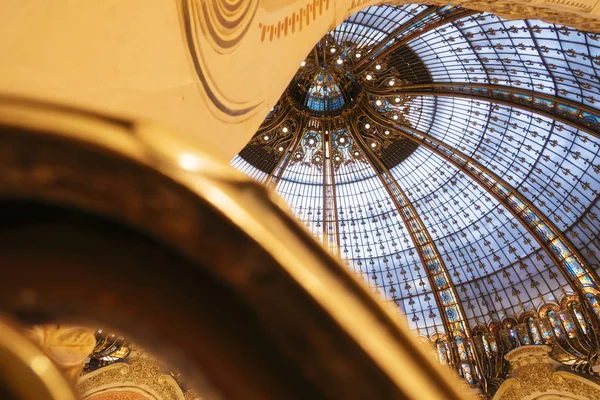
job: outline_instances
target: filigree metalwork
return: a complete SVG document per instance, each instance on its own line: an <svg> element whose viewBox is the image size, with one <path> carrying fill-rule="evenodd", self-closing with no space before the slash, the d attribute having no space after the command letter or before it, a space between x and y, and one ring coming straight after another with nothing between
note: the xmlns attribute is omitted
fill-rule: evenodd
<svg viewBox="0 0 600 400"><path fill-rule="evenodd" d="M106 333L101 328L95 332L96 341L96 345L91 353L88 357L84 366L83 372L87 373L102 367L118 362L122 362L126 360L131 352L131 348L129 344L122 336Z"/></svg>
<svg viewBox="0 0 600 400"><path fill-rule="evenodd" d="M367 56L360 59L355 64L351 66L351 70L363 72L370 66L367 60L377 59L379 61L388 57L394 52L414 38L427 32L443 25L477 13L476 11L465 9L458 7L449 5L440 7L430 6L425 9L387 35L386 38L370 48L367 49Z"/></svg>
<svg viewBox="0 0 600 400"><path fill-rule="evenodd" d="M484 147L502 123L516 130L523 127L519 122L525 114L531 126L551 118L551 126L542 133L531 130L533 136L543 135L544 146L557 146L557 140L548 139L553 132L573 128L600 138L600 113L591 105L596 102L592 72L571 68L573 85L579 85L580 92L570 93L565 83L570 77L560 75L546 45L539 44L549 34L584 37L586 41L598 41L597 36L563 27L541 27L527 21L502 25L491 16L453 6L418 6L404 9L400 22L383 35L375 27L364 34L362 21L377 14L366 10L362 18L351 19L323 38L305 60L270 117L305 115L288 161L274 168L266 182L276 176L291 184L286 196L303 196L295 185L305 183L300 176L317 176L310 183L311 190L322 182L316 203L297 213L302 218L312 214L311 225L319 228L317 235L333 252L348 253L348 248L337 249L331 243L340 243L337 218L336 173L342 178L356 171L357 179L378 179L393 204L392 209L410 235L409 255L417 253L432 288L419 304L429 308L429 320L436 318L430 299L434 297L443 321L443 333L438 325L426 334L436 347L440 361L461 371L487 397L499 389L509 370L504 355L515 347L547 342L542 332L553 332L553 356L578 371L590 374L598 359L598 294L600 279L578 249L551 219L561 218L537 206L507 180L493 171L497 166L480 163L476 151ZM438 193L426 191L427 195L404 192L393 173L400 174L402 158L389 157L389 153L398 153L403 143L410 144L407 157L420 147L426 148L456 170L458 178L466 178L489 201L497 201L498 214L509 211L511 229L522 229L525 244L538 242L535 256L539 261L546 253L558 271L548 266L550 279L557 279L559 270L574 292L572 306L531 312L531 325L510 317L490 329L470 329L460 301L467 299L472 310L468 295L459 298L453 277L461 274L447 269L442 257L452 260L452 254L441 252L444 238L421 219L419 207L427 204ZM374 267L363 267L379 262L391 300L403 308L415 304L411 290L425 284L420 272L407 280L405 264L388 265L390 256L401 259L393 236L390 253L373 251L367 231L379 237L379 228L362 221L369 259L362 256L359 243L349 257L362 277L366 275L378 292L382 281ZM437 124L436 118L452 119L451 111L439 114L439 108L461 108L467 101L471 102L461 113L467 125L463 139L459 126L451 124L431 135L427 127ZM599 64L590 50L561 47L556 52L577 61ZM515 61L508 56L514 50L537 52L535 57ZM392 281L392 271L404 275L405 298L396 297L401 278ZM521 293L513 284L510 271L501 265L502 276L511 286L513 297ZM386 194L373 201L361 191L361 197L370 211ZM501 39L522 34L528 40L506 44ZM353 227L346 235L342 224L343 239L350 235L357 243L362 239ZM499 160L513 150L496 143ZM363 166L374 173L367 177L359 168L344 170L344 166ZM387 220L388 215L373 213L372 224ZM501 107L509 118L514 112L514 121L502 121ZM540 283L527 272L533 290ZM275 128L267 119L260 132ZM598 192L586 181L581 190ZM497 142L514 141L509 132ZM430 44L433 33L441 37L438 44ZM592 156L584 160L598 172ZM496 293L493 300L503 304L504 299ZM590 137L575 133L585 144ZM501 257L493 253L493 261L502 264ZM349 200L346 211L351 214L354 206ZM476 325L479 317L470 315L469 320ZM579 40L564 40L568 47ZM440 57L431 47L445 51ZM510 255L518 250L507 244ZM460 290L467 286L457 277ZM573 149L574 160L582 155ZM416 313L412 320L419 330ZM490 244L485 238L483 252ZM364 218L359 204L356 211ZM469 252L478 253L473 244ZM488 267L480 260L480 269ZM461 143L449 145L445 140ZM480 290L481 281L473 285ZM489 313L494 308L486 303Z"/></svg>
<svg viewBox="0 0 600 400"><path fill-rule="evenodd" d="M507 318L501 322L494 321L486 326L478 326L473 329L472 343L474 351L473 356L476 367L478 385L484 394L493 396L505 380L509 371L509 366L505 356L513 350L524 346L545 345L550 347L550 356L555 360L575 371L591 375L597 375L592 369L598 362L598 353L600 349L600 342L598 336L598 328L600 321L600 307L596 304L591 313L586 310L586 302L581 303L577 296L566 296L558 303L546 303L536 312L525 312L517 318ZM599 295L589 293L597 300Z"/></svg>
<svg viewBox="0 0 600 400"><path fill-rule="evenodd" d="M121 393L141 389L158 399L169 399L186 400L199 399L195 392L187 388L180 378L178 373L170 372L153 356L140 349L136 349L126 362L102 366L95 370L87 372L79 379L78 387L83 399L88 398L100 393Z"/></svg>
<svg viewBox="0 0 600 400"><path fill-rule="evenodd" d="M397 91L407 96L443 96L487 101L499 104L505 104L516 108L546 116L573 126L596 137L600 137L600 113L598 109L565 98L520 88L521 82L514 83L516 87L504 85L468 83L437 82L432 84L423 84L417 85L405 84L399 87Z"/></svg>
<svg viewBox="0 0 600 400"><path fill-rule="evenodd" d="M470 176L503 204L531 232L555 263L571 284L572 288L582 297L585 289L598 289L600 281L596 274L562 232L529 201L505 181L497 175L476 161L468 157L461 152L436 139L425 133L406 126L398 126L398 133L411 139L428 148L440 156L448 160Z"/></svg>
<svg viewBox="0 0 600 400"><path fill-rule="evenodd" d="M358 119L358 123L350 121L349 126L354 139L363 146L366 156L384 187L393 201L398 212L409 231L413 242L418 252L422 264L425 268L426 274L435 297L438 308L443 313L441 315L446 333L451 339L452 346L448 348L448 356L451 360L450 364L471 384L475 383L473 376L473 367L469 356L472 352L469 342L470 333L458 295L447 268L433 240L415 208L398 183L375 154L377 147L377 142L373 140L368 145L364 140L362 132L371 130L370 124Z"/></svg>
<svg viewBox="0 0 600 400"><path fill-rule="evenodd" d="M319 42L303 63L281 99L273 109L246 148L246 153L259 146L264 152L263 159L269 158L273 160L268 170L267 186L274 187L286 168L297 163L322 168L325 161L331 156L333 169L363 160L363 151L348 135L349 120L361 117L361 110L366 106L374 107L397 122L409 124L405 117L410 110L410 97L397 93L398 88L410 82L400 77L400 73L389 61L389 57L381 57L371 63L366 71L357 75L351 72L351 65L368 52L369 48L358 48L350 43L338 43L329 35ZM376 143L372 149L378 154L401 138L390 135L390 131L382 127L373 126L374 130L364 126L364 135L370 145ZM324 140L327 132L331 132L331 154L327 154Z"/></svg>

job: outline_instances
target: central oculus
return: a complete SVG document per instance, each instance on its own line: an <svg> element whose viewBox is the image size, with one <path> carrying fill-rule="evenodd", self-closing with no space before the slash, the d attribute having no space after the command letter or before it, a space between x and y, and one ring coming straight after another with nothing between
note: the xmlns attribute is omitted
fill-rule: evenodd
<svg viewBox="0 0 600 400"><path fill-rule="evenodd" d="M289 92L296 105L307 110L313 115L325 113L330 115L342 110L352 108L361 90L361 85L356 82L352 73L346 68L350 55L346 49L338 45L321 41L302 63L300 68L289 86Z"/></svg>

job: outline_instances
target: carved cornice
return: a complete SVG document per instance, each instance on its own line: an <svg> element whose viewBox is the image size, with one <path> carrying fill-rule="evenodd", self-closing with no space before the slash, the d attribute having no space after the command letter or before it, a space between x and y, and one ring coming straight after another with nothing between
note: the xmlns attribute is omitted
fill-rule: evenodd
<svg viewBox="0 0 600 400"><path fill-rule="evenodd" d="M150 399L165 400L185 400L200 399L191 390L182 390L176 380L170 375L164 372L157 360L150 355L142 351L136 351L129 359L127 363L118 363L107 366L85 375L81 376L77 385L81 395L84 400L101 393L128 391L136 392Z"/></svg>
<svg viewBox="0 0 600 400"><path fill-rule="evenodd" d="M597 1L591 0L582 0L575 2L565 2L557 0L518 0L514 1L506 0L456 0L451 4L458 6L479 11L492 13L507 19L537 19L552 23L571 26L584 31L596 32L600 32L600 19ZM422 0L422 4L446 5L448 1L442 0ZM561 3L570 3L566 5Z"/></svg>
<svg viewBox="0 0 600 400"><path fill-rule="evenodd" d="M586 379L571 373L555 371L548 354L550 350L550 346L525 346L512 351L505 356L512 366L514 377L504 382L494 397L493 400L520 400L525 399L532 400L545 398L549 395L560 396L567 398L587 399L591 400L600 398L600 386Z"/></svg>

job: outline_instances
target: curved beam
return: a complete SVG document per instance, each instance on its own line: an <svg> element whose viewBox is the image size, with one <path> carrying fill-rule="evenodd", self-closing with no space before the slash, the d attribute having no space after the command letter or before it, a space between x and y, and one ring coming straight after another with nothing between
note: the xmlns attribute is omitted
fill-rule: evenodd
<svg viewBox="0 0 600 400"><path fill-rule="evenodd" d="M349 119L348 124L352 139L362 147L363 153L386 190L409 232L427 276L439 310L440 310L443 323L447 336L453 338L460 333L468 338L470 334L463 309L458 297L455 287L450 278L448 271L438 250L415 208L397 182L379 158L375 156L364 141L354 120Z"/></svg>
<svg viewBox="0 0 600 400"><path fill-rule="evenodd" d="M336 195L334 167L332 160L332 130L331 126L327 126L321 121L322 134L326 148L323 161L323 244L334 254L339 255L340 242L338 222L337 199ZM332 215L333 221L328 220L328 213ZM331 222L333 229L329 228Z"/></svg>
<svg viewBox="0 0 600 400"><path fill-rule="evenodd" d="M296 125L296 131L292 140L290 144L287 148L284 155L280 159L267 178L264 183L265 186L271 189L275 189L285 170L289 164L296 149L299 144L300 140L304 133L304 125L306 120L303 116Z"/></svg>
<svg viewBox="0 0 600 400"><path fill-rule="evenodd" d="M398 35L409 29L423 19L436 12L439 8L435 6L428 6L427 8L410 19L388 34L385 39L375 45L364 58L361 59L349 68L350 71L363 70L362 66L369 60L373 59L379 51L385 48L391 41L396 39ZM396 42L395 42L390 46L394 46Z"/></svg>
<svg viewBox="0 0 600 400"><path fill-rule="evenodd" d="M139 123L44 103L0 99L0 146L3 157L0 166L0 195L3 199L3 221L31 221L35 211L48 216L47 223L3 233L1 256L5 278L0 283L0 308L11 317L29 317L29 321L93 321L115 327L152 346L164 360L175 364L185 359L194 383L207 382L224 398L264 399L267 392L274 398L385 398L462 400L458 385L415 344L412 335L362 287L346 268L333 260L290 215L272 194L194 146L174 139L172 132L147 123ZM98 268L124 279L110 288L96 277ZM211 300L230 313L223 319L223 312L202 311ZM157 336L186 357L178 357L165 346L158 346ZM23 287L35 293L37 302L23 300ZM101 301L110 292L112 301ZM143 286L136 280L142 275Z"/></svg>
<svg viewBox="0 0 600 400"><path fill-rule="evenodd" d="M600 118L600 110L566 98L562 98L552 95L540 92L536 92L528 89L524 89L512 86L480 83L442 82L433 82L435 83L415 84L410 84L401 86L399 91L410 90L431 90L433 91L446 89L450 91L467 91L472 92L477 89L484 89L485 91L506 92L513 94L521 94L526 96L533 97L563 104L573 107L578 108L587 113L594 114Z"/></svg>
<svg viewBox="0 0 600 400"><path fill-rule="evenodd" d="M500 177L476 161L457 150L423 132L407 126L397 126L399 134L425 147L451 163L471 178L501 203L531 234L565 277L574 291L583 299L586 290L591 289L597 291L600 286L600 280L595 272L579 252L559 229L538 209L524 196Z"/></svg>
<svg viewBox="0 0 600 400"><path fill-rule="evenodd" d="M281 125L290 114L290 107L285 107L284 109L277 113L271 118L266 118L259 128L255 136L274 129Z"/></svg>
<svg viewBox="0 0 600 400"><path fill-rule="evenodd" d="M445 83L406 85L401 87L396 93L408 96L433 96L463 98L484 101L509 106L544 116L574 127L600 139L600 111L588 106L566 99L559 98L555 96L507 86L488 84L458 83Z"/></svg>
<svg viewBox="0 0 600 400"><path fill-rule="evenodd" d="M472 15L481 13L478 11L456 7L446 15L439 13L445 11L444 9L450 6L436 8L434 11L430 7L408 21L399 28L390 33L386 39L379 44L369 53L369 57L366 57L356 64L356 68L352 68L358 73L365 71L369 65L364 63L369 59L387 57L399 48L415 38L441 26ZM404 33L405 31L409 31L407 35L395 41L388 47L383 49L385 45L400 34ZM432 14L436 15L419 27L420 23ZM379 54L376 53L381 50Z"/></svg>
<svg viewBox="0 0 600 400"><path fill-rule="evenodd" d="M594 314L591 303L587 295L592 294L595 298L599 293L600 279L594 270L562 232L531 202L517 190L497 175L478 162L460 151L425 133L405 125L395 125L366 107L366 114L377 123L386 126L394 125L399 135L427 148L434 153L452 164L478 184L508 210L532 236L538 243L540 247L550 258L576 294L583 308L584 313ZM600 327L593 321L591 329L595 336Z"/></svg>

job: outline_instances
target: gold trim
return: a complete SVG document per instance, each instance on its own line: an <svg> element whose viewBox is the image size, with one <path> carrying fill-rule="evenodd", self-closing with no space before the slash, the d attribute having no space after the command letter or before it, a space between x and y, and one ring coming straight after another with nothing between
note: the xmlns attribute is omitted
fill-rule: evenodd
<svg viewBox="0 0 600 400"><path fill-rule="evenodd" d="M22 333L4 320L0 320L0 375L3 383L17 399L54 400L77 400L72 388L55 364L32 343L24 337Z"/></svg>

